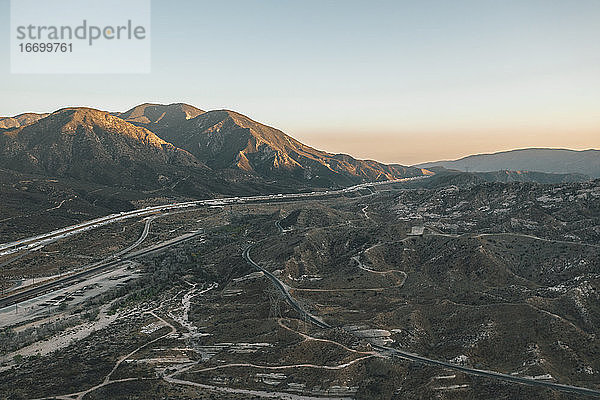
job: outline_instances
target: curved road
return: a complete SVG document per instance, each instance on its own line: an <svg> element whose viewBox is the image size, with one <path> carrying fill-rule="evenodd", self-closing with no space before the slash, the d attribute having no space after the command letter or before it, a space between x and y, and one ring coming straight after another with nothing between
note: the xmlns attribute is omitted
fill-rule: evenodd
<svg viewBox="0 0 600 400"><path fill-rule="evenodd" d="M286 285L282 282L270 272L262 267L250 258L250 251L253 246L249 246L244 250L243 255L244 259L252 266L265 274L282 293L289 304L297 311L301 314L302 318L312 323L321 328L327 329L332 327L328 324L304 310L300 304L291 296Z"/></svg>
<svg viewBox="0 0 600 400"><path fill-rule="evenodd" d="M382 355L396 357L405 359L423 364L438 366L462 372L471 375L486 377L516 383L542 387L582 395L600 397L600 390L586 388L530 379L492 371L476 369L454 364L444 361L432 359L386 346L371 344L372 348ZM251 259L250 251L254 245L251 245L244 250L243 255L244 259L251 265L266 275L282 293L289 304L301 314L302 318L307 320L319 327L325 329L333 327L306 311L302 307L291 295L286 285L271 273Z"/></svg>
<svg viewBox="0 0 600 400"><path fill-rule="evenodd" d="M91 265L83 271L69 275L17 293L4 297L0 299L0 308L2 308L13 305L40 295L72 284L84 278L120 264L125 261L134 259L166 248L190 239L203 233L198 231L186 234L132 253L121 257L113 255L102 261Z"/></svg>
<svg viewBox="0 0 600 400"><path fill-rule="evenodd" d="M120 256L130 252L132 250L139 246L147 237L149 233L151 224L153 220L157 218L158 216L147 217L145 224L144 229L139 239L134 243L130 246L123 250L117 253L112 256L114 258L120 257Z"/></svg>
<svg viewBox="0 0 600 400"><path fill-rule="evenodd" d="M240 203L255 203L312 198L334 197L372 187L401 182L411 181L429 178L429 176L419 176L419 177L396 179L398 180L365 183L338 190L318 191L298 193L237 197L219 198L186 202L173 203L109 215L63 228L47 233L7 243L0 244L0 256L11 254L16 252L51 243L66 237L102 226L131 218L148 216L160 212L176 209Z"/></svg>

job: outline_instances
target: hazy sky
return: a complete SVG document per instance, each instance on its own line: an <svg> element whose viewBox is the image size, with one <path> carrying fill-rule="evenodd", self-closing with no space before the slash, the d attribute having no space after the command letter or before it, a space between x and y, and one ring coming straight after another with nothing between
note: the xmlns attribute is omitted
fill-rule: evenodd
<svg viewBox="0 0 600 400"><path fill-rule="evenodd" d="M0 58L0 115L12 115L27 111L51 111L67 105L83 105L109 110L124 110L142 102L186 102L206 110L221 108L234 109L254 119L276 127L314 147L387 162L412 163L522 147L600 148L600 0L530 1L493 0L451 1L282 1L200 1L154 0L152 4L152 73L144 75L11 75L8 57ZM9 54L9 0L0 0L0 52Z"/></svg>

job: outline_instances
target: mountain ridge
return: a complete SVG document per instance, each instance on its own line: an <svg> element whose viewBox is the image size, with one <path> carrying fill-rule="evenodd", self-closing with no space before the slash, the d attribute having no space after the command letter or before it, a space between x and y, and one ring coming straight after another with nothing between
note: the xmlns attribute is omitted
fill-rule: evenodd
<svg viewBox="0 0 600 400"><path fill-rule="evenodd" d="M348 186L363 182L423 175L423 170L398 165L390 166L367 160L357 160L348 155L327 153L303 144L279 130L262 124L234 111L226 110L205 111L183 103L165 105L145 103L124 112L109 112L87 107L66 107L49 114L35 114L27 124L0 129L0 167L22 172L78 180L116 187L163 191L170 194L177 187L177 193L206 195L210 193L262 193Z"/></svg>
<svg viewBox="0 0 600 400"><path fill-rule="evenodd" d="M460 168L441 169L427 166L477 159L481 157L535 151L550 152L559 150L571 154L596 154L597 150L575 151L571 150L535 148L471 156L455 161L426 163L410 166L395 164L384 164L371 160L360 160L346 154L337 154L316 149L299 141L276 128L263 124L235 111L225 109L205 111L185 103L160 104L154 103L143 103L124 112L108 112L87 107L66 107L49 114L24 113L14 117L10 128L0 128L0 167L32 173L74 178L109 185L122 185L150 189L169 187L192 176L192 185L209 186L220 179L221 183L215 186L222 188L239 183L248 190L248 184L261 186L262 190L273 184L280 189L320 187L325 188L341 187L372 181L381 181L440 173L444 174ZM587 179L581 172L570 173L560 170L551 173L523 168L490 168L469 179L504 182L511 181L532 181L546 183L579 181ZM519 167L518 163L511 162L511 167ZM478 172L476 168L469 168L473 172Z"/></svg>
<svg viewBox="0 0 600 400"><path fill-rule="evenodd" d="M176 175L176 169L207 170L205 166L186 151L179 149L147 130L128 123L104 111L82 107L71 107L61 109L31 124L4 131L0 136L0 144L1 166L11 169L26 172L68 177L106 184L123 184L135 186L157 186L161 175Z"/></svg>
<svg viewBox="0 0 600 400"><path fill-rule="evenodd" d="M192 106L176 103L180 107L192 107L199 112L193 118L180 119L169 124L161 124L159 119L155 123L132 118L132 110L149 107L141 104L118 116L133 124L145 127L170 143L188 151L213 169L236 169L249 173L253 173L265 178L278 178L312 182L317 185L326 186L341 186L370 181L395 179L410 176L418 176L425 173L420 169L403 166L382 164L371 160L358 160L347 154L334 154L319 150L302 143L278 129L263 124L235 111L223 109L205 112ZM160 113L159 106L165 112L174 105L152 105Z"/></svg>
<svg viewBox="0 0 600 400"><path fill-rule="evenodd" d="M28 125L37 121L51 114L48 113L39 113L27 112L11 117L0 117L0 129L5 129L16 128Z"/></svg>
<svg viewBox="0 0 600 400"><path fill-rule="evenodd" d="M172 119L176 118L178 114L184 114L186 119L193 118L205 112L191 105L183 103L173 103L166 105L158 103L143 103L124 112L116 112L111 114L132 123L137 122L138 124L163 123L167 122Z"/></svg>
<svg viewBox="0 0 600 400"><path fill-rule="evenodd" d="M593 149L579 150L556 148L543 148L535 147L497 152L471 155L454 160L445 160L422 163L414 165L414 167L431 168L437 166L461 171L480 172L491 172L504 170L555 173L577 173L596 178L600 177L600 150Z"/></svg>

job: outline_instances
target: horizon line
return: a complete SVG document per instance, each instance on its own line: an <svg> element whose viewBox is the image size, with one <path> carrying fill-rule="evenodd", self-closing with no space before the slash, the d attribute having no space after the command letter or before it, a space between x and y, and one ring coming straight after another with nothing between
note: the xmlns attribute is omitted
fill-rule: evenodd
<svg viewBox="0 0 600 400"><path fill-rule="evenodd" d="M516 151L531 150L561 150L578 152L591 151L600 151L600 148L588 147L556 147L552 146L546 147L533 146L525 147L519 147L495 150L486 150L481 152L465 153L461 156L436 159L414 163L405 163L401 161L383 161L377 157L361 156L356 156L351 152L342 152L331 150L324 150L327 146L310 144L311 138L304 137L301 142L320 151L328 152L334 154L346 154L356 159L376 162L388 165L396 164L411 167L418 167L424 164L459 161L468 157L492 155ZM278 130L295 139L304 135L292 135L272 125L265 124L232 109L222 108L218 108L207 110L198 107L192 104L181 101L169 102L160 102L146 101L130 107L123 111L117 110L110 111L94 106L81 105L61 106L53 111L26 111L11 115L0 116L0 118L14 118L26 114L52 114L65 109L78 108L86 108L109 113L124 113L137 107L146 105L151 106L161 106L184 105L190 106L202 111L205 113L215 111L231 111L245 116L255 122Z"/></svg>

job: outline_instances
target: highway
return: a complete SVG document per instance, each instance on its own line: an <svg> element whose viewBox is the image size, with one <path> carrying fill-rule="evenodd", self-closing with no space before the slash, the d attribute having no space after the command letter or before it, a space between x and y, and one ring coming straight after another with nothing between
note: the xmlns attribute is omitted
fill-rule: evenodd
<svg viewBox="0 0 600 400"><path fill-rule="evenodd" d="M492 371L476 369L451 363L444 361L432 359L422 356L386 346L371 344L372 348L376 350L380 355L391 357L396 357L428 365L438 366L472 375L497 379L514 383L543 387L564 392L596 397L600 397L600 390L596 390L587 388L567 385L521 377ZM326 329L333 327L307 311L290 295L287 285L280 280L266 269L262 267L251 258L250 251L254 245L252 245L243 250L243 258L252 266L265 274L282 293L288 303L294 309L301 315L302 319L306 320L321 328ZM352 334L354 334L350 331L346 331Z"/></svg>
<svg viewBox="0 0 600 400"><path fill-rule="evenodd" d="M133 218L146 217L145 227L139 239L129 247L97 263L91 264L83 270L10 295L0 299L0 308L15 304L42 294L61 288L116 265L123 261L146 254L150 251L146 249L136 253L131 253L126 257L122 257L141 244L146 238L149 232L152 221L157 218L156 214L171 210L230 204L243 204L339 196L358 191L368 187L411 181L429 177L423 177L405 178L392 181L386 181L361 184L339 190L317 191L311 192L223 198L173 203L114 214L66 227L47 233L23 239L8 243L0 244L0 256L12 254L24 251L24 254L18 255L2 265L7 264L20 258L24 255L56 241L109 224ZM165 243L172 245L181 241L181 237Z"/></svg>
<svg viewBox="0 0 600 400"><path fill-rule="evenodd" d="M498 379L506 381L534 386L539 386L561 391L566 392L596 397L600 397L600 390L591 389L532 379L492 371L475 369L438 360L431 359L389 347L372 344L371 346L383 355L402 358L423 364L438 366L466 373L466 374L479 376Z"/></svg>
<svg viewBox="0 0 600 400"><path fill-rule="evenodd" d="M283 294L286 300L295 310L299 312L303 320L309 321L319 327L326 329L331 328L331 326L303 309L298 303L290 294L287 286L276 277L269 271L265 269L250 258L250 251L253 246L249 246L244 250L243 255L244 259L252 266L265 274Z"/></svg>
<svg viewBox="0 0 600 400"><path fill-rule="evenodd" d="M241 203L255 203L328 197L334 197L358 191L367 188L395 183L412 181L429 178L429 176L418 176L420 177L405 178L389 181L365 183L342 189L336 190L319 191L295 193L252 196L219 198L175 203L148 207L127 212L113 214L59 229L51 232L7 243L0 244L0 256L3 256L49 244L72 235L88 231L99 227L133 218L145 217L169 210Z"/></svg>
<svg viewBox="0 0 600 400"><path fill-rule="evenodd" d="M128 253L139 246L147 237L149 233L151 224L153 220L157 218L157 216L147 217L145 224L144 229L141 235L137 241L130 246L112 256L115 257L119 257L123 255Z"/></svg>
<svg viewBox="0 0 600 400"><path fill-rule="evenodd" d="M100 262L92 264L87 267L82 271L71 274L63 277L13 294L0 299L0 308L4 308L52 291L65 287L110 268L122 263L166 248L193 238L203 233L199 231L186 234L169 240L123 256L112 255ZM146 229L144 229L145 235L147 235ZM145 228L149 227L147 223Z"/></svg>
<svg viewBox="0 0 600 400"><path fill-rule="evenodd" d="M143 249L136 252L131 252L147 238L152 221L157 218L155 214L169 210L228 204L272 202L276 201L339 196L369 187L414 179L414 177L400 180L357 185L349 188L332 191L241 197L235 197L168 204L111 215L64 228L45 234L0 245L0 255L12 254L21 251L32 251L39 247L66 237L102 226L132 218L146 217L144 228L141 235L135 243L100 262L90 265L84 270L11 295L0 299L0 309L51 291L64 287L115 266L123 262L156 252L198 236L200 231L188 233ZM506 374L494 371L477 369L429 358L391 347L371 344L372 348L382 356L399 358L423 364L441 367L465 373L470 375L496 379L508 382L546 388L581 395L600 397L600 390L567 385ZM255 269L264 273L282 294L290 306L299 313L302 319L310 322L321 329L330 329L334 327L307 311L290 293L288 286L269 271L262 267L250 257L255 244L245 248L242 254L243 258ZM285 231L278 220L276 226L281 234Z"/></svg>

